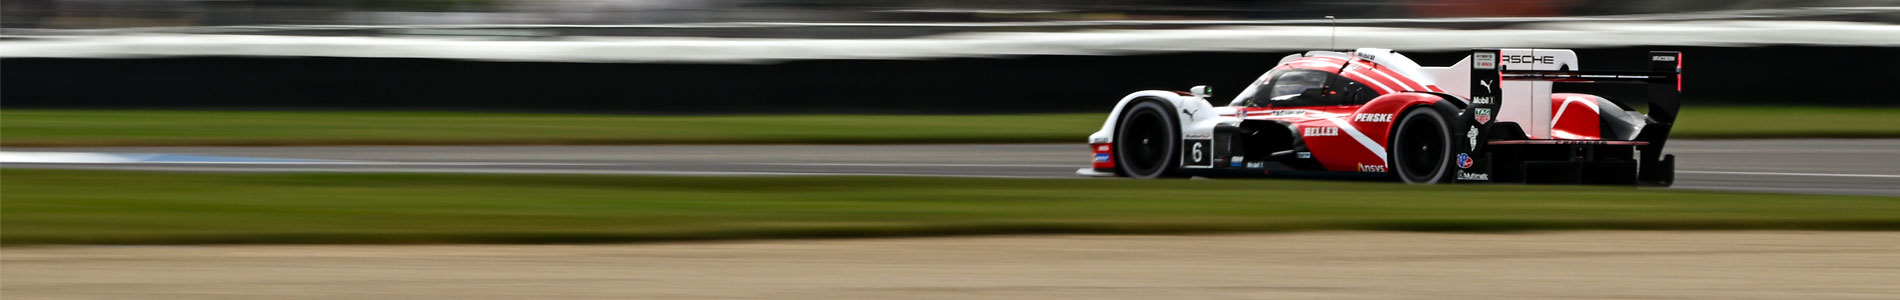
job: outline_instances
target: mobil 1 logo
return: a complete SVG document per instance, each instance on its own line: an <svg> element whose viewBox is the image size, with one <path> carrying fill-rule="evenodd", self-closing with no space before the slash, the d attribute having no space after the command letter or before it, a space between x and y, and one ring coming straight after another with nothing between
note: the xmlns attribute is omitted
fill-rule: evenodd
<svg viewBox="0 0 1900 300"><path fill-rule="evenodd" d="M1210 139L1186 139L1183 149L1183 164L1186 166L1207 167L1211 168L1213 166L1212 155L1212 147Z"/></svg>

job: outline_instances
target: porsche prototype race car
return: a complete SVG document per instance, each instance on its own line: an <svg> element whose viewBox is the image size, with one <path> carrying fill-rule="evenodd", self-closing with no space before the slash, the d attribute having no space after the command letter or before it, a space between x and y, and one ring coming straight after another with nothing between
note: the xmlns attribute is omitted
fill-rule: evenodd
<svg viewBox="0 0 1900 300"><path fill-rule="evenodd" d="M1560 49L1479 49L1450 67L1424 67L1389 49L1364 48L1349 52L1315 51L1287 56L1224 106L1210 104L1211 88L1199 85L1187 91L1139 91L1121 98L1099 131L1089 136L1094 159L1091 167L1078 170L1081 174L1141 178L1193 176L1330 175L1394 177L1407 183L1504 182L1670 185L1674 176L1674 157L1661 153L1679 109L1681 53L1666 51L1650 52L1647 71L1583 71L1573 51ZM1551 92L1554 82L1589 83L1643 83L1648 87L1646 114L1637 111L1628 100L1585 94Z"/></svg>

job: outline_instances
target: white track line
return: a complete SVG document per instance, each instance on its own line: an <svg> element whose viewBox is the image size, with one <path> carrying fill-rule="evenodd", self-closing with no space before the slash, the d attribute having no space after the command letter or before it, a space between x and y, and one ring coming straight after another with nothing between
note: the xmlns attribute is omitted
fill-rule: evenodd
<svg viewBox="0 0 1900 300"><path fill-rule="evenodd" d="M654 164L650 162L596 163L528 162L403 162L381 161L117 161L95 160L40 160L8 159L0 156L0 163L58 164L126 164L181 165L351 165L374 166L633 166ZM1027 164L952 164L930 163L711 163L719 165L792 166L835 166L858 167L959 167L982 168L1066 168L1081 165Z"/></svg>
<svg viewBox="0 0 1900 300"><path fill-rule="evenodd" d="M1876 178L1900 178L1900 175L1872 174L1845 174L1823 173L1793 173L1771 172L1746 172L1724 171L1677 171L1677 173L1702 174L1737 175L1753 175L1776 176L1805 176L1828 177L1853 177Z"/></svg>
<svg viewBox="0 0 1900 300"><path fill-rule="evenodd" d="M455 169L411 168L395 167L344 169L297 166L265 169L207 165L202 166L167 164L170 166L133 165L128 168L104 167L78 167L72 169L89 170L183 171L188 172L251 172L262 173L285 172L362 173L439 173L462 174L553 174L576 175L663 175L686 176L858 176L988 178L1061 179L1088 179L1084 177L1074 176L966 175L956 174L852 172L786 172L764 171L673 171L651 170L600 170L578 169L539 169L517 168Z"/></svg>
<svg viewBox="0 0 1900 300"><path fill-rule="evenodd" d="M1039 164L954 164L932 163L734 163L737 165L758 165L781 166L851 166L874 167L1053 167L1060 167L1064 168L1075 167L1083 164L1069 164L1061 165Z"/></svg>

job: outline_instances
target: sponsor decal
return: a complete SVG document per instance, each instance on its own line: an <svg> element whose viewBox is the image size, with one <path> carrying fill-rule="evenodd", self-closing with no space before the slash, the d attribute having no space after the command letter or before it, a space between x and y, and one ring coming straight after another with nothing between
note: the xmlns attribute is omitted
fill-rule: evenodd
<svg viewBox="0 0 1900 300"><path fill-rule="evenodd" d="M1271 111L1270 115L1275 117L1292 116L1301 116L1305 115L1308 111L1296 110L1282 110L1280 111Z"/></svg>
<svg viewBox="0 0 1900 300"><path fill-rule="evenodd" d="M1360 59L1370 61L1374 60L1375 56L1371 53L1361 52L1355 52L1356 56Z"/></svg>
<svg viewBox="0 0 1900 300"><path fill-rule="evenodd" d="M1358 164L1359 172L1387 172L1386 165L1374 165Z"/></svg>
<svg viewBox="0 0 1900 300"><path fill-rule="evenodd" d="M1481 86L1485 88L1485 91L1490 92L1494 91L1494 89L1491 85L1491 84L1489 80L1480 80L1479 83Z"/></svg>
<svg viewBox="0 0 1900 300"><path fill-rule="evenodd" d="M1316 136L1337 136L1339 132L1338 127L1305 127L1303 136L1313 137Z"/></svg>
<svg viewBox="0 0 1900 300"><path fill-rule="evenodd" d="M1367 113L1360 113L1355 115L1355 122L1391 122L1393 114Z"/></svg>
<svg viewBox="0 0 1900 300"><path fill-rule="evenodd" d="M1095 154L1093 158L1094 162L1107 162L1111 159L1109 154L1103 153L1101 154Z"/></svg>
<svg viewBox="0 0 1900 300"><path fill-rule="evenodd" d="M1193 111L1185 109L1182 109L1182 113L1187 115L1189 120L1190 119L1194 119L1194 114L1198 111Z"/></svg>
<svg viewBox="0 0 1900 300"><path fill-rule="evenodd" d="M1554 56L1545 56L1521 55L1505 55L1501 57L1502 62L1513 63L1525 63L1548 64L1555 64Z"/></svg>
<svg viewBox="0 0 1900 300"><path fill-rule="evenodd" d="M1474 163L1470 156L1464 153L1459 153L1456 159L1458 164L1461 169L1470 168Z"/></svg>
<svg viewBox="0 0 1900 300"><path fill-rule="evenodd" d="M1473 57L1474 69L1495 69L1497 60L1495 52L1476 52Z"/></svg>
<svg viewBox="0 0 1900 300"><path fill-rule="evenodd" d="M1676 61L1676 57L1672 56L1652 56L1652 61L1663 62L1671 62Z"/></svg>
<svg viewBox="0 0 1900 300"><path fill-rule="evenodd" d="M1198 140L1186 140L1187 145L1183 154L1188 156L1184 160L1184 165L1206 167L1212 167L1214 163L1208 151L1211 151L1211 140L1200 139Z"/></svg>
<svg viewBox="0 0 1900 300"><path fill-rule="evenodd" d="M1468 131L1466 135L1469 141L1468 149L1475 149L1478 142L1478 137L1479 133L1478 129L1473 126Z"/></svg>
<svg viewBox="0 0 1900 300"><path fill-rule="evenodd" d="M1246 164L1246 168L1264 168L1264 162L1254 161L1256 162L1247 162Z"/></svg>
<svg viewBox="0 0 1900 300"><path fill-rule="evenodd" d="M1234 156L1230 161L1230 167L1240 167L1243 165L1244 157L1242 156Z"/></svg>
<svg viewBox="0 0 1900 300"><path fill-rule="evenodd" d="M1187 134L1183 137L1185 138L1192 139L1202 139L1211 138L1211 134Z"/></svg>
<svg viewBox="0 0 1900 300"><path fill-rule="evenodd" d="M1478 108L1474 110L1475 114L1474 119L1480 124L1485 124L1490 122L1492 115L1492 110L1489 108Z"/></svg>
<svg viewBox="0 0 1900 300"><path fill-rule="evenodd" d="M1295 157L1302 159L1308 159L1312 158L1312 153L1310 152L1297 152Z"/></svg>
<svg viewBox="0 0 1900 300"><path fill-rule="evenodd" d="M1482 173L1469 173L1462 171L1457 171L1457 180L1490 180L1488 174Z"/></svg>
<svg viewBox="0 0 1900 300"><path fill-rule="evenodd" d="M1472 104L1491 104L1495 102L1495 97L1489 96L1482 96L1478 97L1472 97Z"/></svg>

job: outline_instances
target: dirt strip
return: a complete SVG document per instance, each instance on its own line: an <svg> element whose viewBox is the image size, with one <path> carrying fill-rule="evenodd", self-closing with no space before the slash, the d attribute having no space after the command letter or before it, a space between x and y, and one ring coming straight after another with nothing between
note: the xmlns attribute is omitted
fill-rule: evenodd
<svg viewBox="0 0 1900 300"><path fill-rule="evenodd" d="M1391 299L1538 299L1565 298L1654 299L1900 299L1900 232L1800 232L1796 231L1690 232L1603 231L1510 234L1341 232L1186 236L1038 236L769 241L616 245L260 246L9 247L0 250L0 298L17 299Z"/></svg>

